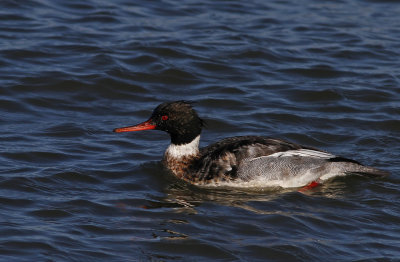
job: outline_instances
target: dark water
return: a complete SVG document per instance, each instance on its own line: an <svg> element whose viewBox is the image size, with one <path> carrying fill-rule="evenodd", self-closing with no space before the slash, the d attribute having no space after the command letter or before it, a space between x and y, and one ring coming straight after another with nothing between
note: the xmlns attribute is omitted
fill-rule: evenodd
<svg viewBox="0 0 400 262"><path fill-rule="evenodd" d="M0 5L0 119L1 126L0 185L0 261L387 261L399 261L400 255L400 61L400 3L396 1L189 1L91 1L1 0ZM228 136L252 134L274 136L323 149L390 171L391 177L379 180L356 177L340 178L304 194L296 190L268 189L250 191L234 189L202 189L187 185L168 176L158 162L169 142L166 134L157 131L125 134L112 134L111 129L146 120L153 108L162 101L188 99L198 101L196 108L209 125L202 135L202 146Z"/></svg>

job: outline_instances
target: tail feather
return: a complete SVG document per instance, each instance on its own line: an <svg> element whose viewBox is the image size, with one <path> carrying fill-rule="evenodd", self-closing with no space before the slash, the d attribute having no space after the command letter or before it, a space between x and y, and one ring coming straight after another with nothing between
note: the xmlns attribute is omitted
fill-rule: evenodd
<svg viewBox="0 0 400 262"><path fill-rule="evenodd" d="M386 177L390 175L390 172L386 171L371 167L359 165L353 170L348 170L344 172L347 174L353 174L362 176L366 177L375 178L382 178Z"/></svg>

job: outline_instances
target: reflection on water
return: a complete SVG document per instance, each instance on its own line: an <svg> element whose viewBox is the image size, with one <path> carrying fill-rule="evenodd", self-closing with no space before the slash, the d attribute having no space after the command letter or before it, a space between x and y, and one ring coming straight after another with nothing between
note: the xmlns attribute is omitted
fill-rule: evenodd
<svg viewBox="0 0 400 262"><path fill-rule="evenodd" d="M300 188L285 188L277 187L255 188L207 187L198 187L176 179L169 174L165 174L169 183L164 190L166 196L158 202L151 203L145 208L172 208L177 212L196 213L196 207L206 202L216 203L222 205L240 208L260 214L280 214L284 216L285 212L269 210L260 210L251 206L251 203L258 202L262 202L279 201L281 197L290 198L295 198L304 195L310 197L341 199L348 189L348 183L346 179L342 178L337 178L311 189L305 190L300 190ZM358 183L365 178L351 180ZM289 211L287 214L292 215L293 213Z"/></svg>

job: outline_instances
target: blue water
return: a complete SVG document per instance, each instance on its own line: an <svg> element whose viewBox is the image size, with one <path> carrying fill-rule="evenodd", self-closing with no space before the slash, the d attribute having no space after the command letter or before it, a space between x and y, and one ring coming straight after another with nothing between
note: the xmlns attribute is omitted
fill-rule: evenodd
<svg viewBox="0 0 400 262"><path fill-rule="evenodd" d="M54 1L38 0L20 1L0 0L0 153L0 261L338 261L397 261L400 257L400 137L400 18L400 4L396 1L246 1L100 1ZM114 128L138 123L147 119L158 103L182 99L197 101L195 107L208 126L202 133L202 147L225 137L240 135L261 135L277 137L326 150L391 172L391 176L380 180L355 177L340 178L304 193L294 189L267 188L254 190L198 188L177 180L165 172L159 162L169 142L168 134L152 131L121 134L111 133Z"/></svg>

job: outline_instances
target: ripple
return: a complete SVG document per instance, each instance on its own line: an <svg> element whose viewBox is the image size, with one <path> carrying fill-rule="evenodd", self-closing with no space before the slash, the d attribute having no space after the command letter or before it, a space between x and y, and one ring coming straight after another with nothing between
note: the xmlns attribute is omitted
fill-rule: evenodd
<svg viewBox="0 0 400 262"><path fill-rule="evenodd" d="M174 84L190 84L197 83L198 81L194 75L186 71L175 68L171 68L164 70L159 74L159 78L160 77L162 82L164 82Z"/></svg>
<svg viewBox="0 0 400 262"><path fill-rule="evenodd" d="M4 197L0 197L0 203L5 206L20 207L26 207L31 205L34 202L28 199L9 198Z"/></svg>
<svg viewBox="0 0 400 262"><path fill-rule="evenodd" d="M5 112L9 111L14 112L30 112L29 107L20 102L13 99L0 99L0 109L4 111Z"/></svg>
<svg viewBox="0 0 400 262"><path fill-rule="evenodd" d="M330 66L326 65L315 65L317 66L313 66L310 68L299 68L283 69L279 70L284 73L286 73L298 75L306 77L315 78L334 78L348 76L353 76L356 74L353 72L337 70L334 68Z"/></svg>
<svg viewBox="0 0 400 262"><path fill-rule="evenodd" d="M195 66L206 71L215 72L221 72L219 73L226 72L231 72L233 68L229 65L220 63L204 62L198 62L193 65Z"/></svg>
<svg viewBox="0 0 400 262"><path fill-rule="evenodd" d="M39 210L31 211L30 214L31 215L41 218L48 219L57 219L69 217L73 214L71 214L63 210L55 209L43 209Z"/></svg>
<svg viewBox="0 0 400 262"><path fill-rule="evenodd" d="M56 248L52 245L49 243L44 242L46 241L34 240L33 239L29 241L28 240L20 241L14 240L16 241L6 241L3 245L3 250L10 250L6 253L11 253L12 250L14 254L16 252L19 256L24 255L32 255L33 252L29 250L36 250L36 253L47 252L58 252L57 248ZM42 259L46 257L44 256L40 256Z"/></svg>
<svg viewBox="0 0 400 262"><path fill-rule="evenodd" d="M106 205L87 200L79 199L80 200L75 200L67 201L62 204L62 206L70 208L68 209L75 213L78 212L81 214L94 214L97 216L108 216L113 217L111 216L115 215L118 210L111 206Z"/></svg>
<svg viewBox="0 0 400 262"><path fill-rule="evenodd" d="M300 102L314 102L325 103L328 101L335 101L342 100L343 96L336 90L329 89L325 90L306 90L296 89L298 90L293 90L290 92L290 96L291 96L293 100L296 100Z"/></svg>
<svg viewBox="0 0 400 262"><path fill-rule="evenodd" d="M60 172L62 173L57 173L52 175L50 178L46 178L40 179L42 182L46 182L50 180L54 180L59 182L80 183L86 183L95 184L100 183L100 181L94 177L89 175L83 174L76 172Z"/></svg>
<svg viewBox="0 0 400 262"><path fill-rule="evenodd" d="M27 162L34 162L38 163L42 162L43 163L51 161L61 161L67 158L67 156L63 153L58 152L36 151L32 151L28 152L15 152L5 153L2 155L10 160L13 160Z"/></svg>
<svg viewBox="0 0 400 262"><path fill-rule="evenodd" d="M114 14L112 12L106 11L102 11L100 12L96 12L88 14L84 17L78 19L73 22L76 23L100 23L105 24L110 23L114 24L115 23L120 23L120 20L116 18Z"/></svg>
<svg viewBox="0 0 400 262"><path fill-rule="evenodd" d="M271 51L265 52L267 51L261 50L255 50L251 49L249 50L242 51L239 53L232 56L240 59L241 58L247 60L252 60L250 61L255 62L255 60L262 60L264 64L265 62L266 61L274 62L278 63L282 61L283 57L278 54Z"/></svg>
<svg viewBox="0 0 400 262"><path fill-rule="evenodd" d="M66 138L71 137L79 137L83 136L87 134L87 131L83 128L79 126L74 123L64 123L56 125L55 125L48 127L46 127L43 131L43 133L40 133L41 136L52 137Z"/></svg>

